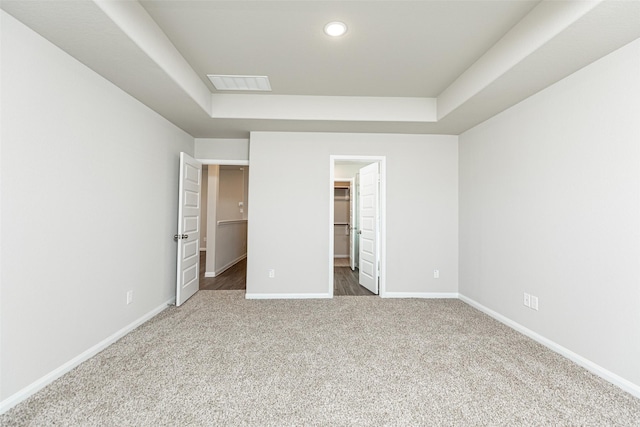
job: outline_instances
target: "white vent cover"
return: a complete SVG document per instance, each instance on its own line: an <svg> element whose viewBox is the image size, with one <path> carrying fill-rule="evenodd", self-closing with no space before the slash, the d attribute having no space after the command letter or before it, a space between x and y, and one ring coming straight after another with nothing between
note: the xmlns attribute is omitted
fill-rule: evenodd
<svg viewBox="0 0 640 427"><path fill-rule="evenodd" d="M267 76L253 76L231 75L207 75L217 90L222 91L270 91L272 90Z"/></svg>

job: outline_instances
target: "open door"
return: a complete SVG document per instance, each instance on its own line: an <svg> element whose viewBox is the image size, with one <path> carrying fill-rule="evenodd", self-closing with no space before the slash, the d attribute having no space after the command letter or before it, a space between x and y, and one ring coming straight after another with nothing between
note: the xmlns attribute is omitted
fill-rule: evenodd
<svg viewBox="0 0 640 427"><path fill-rule="evenodd" d="M178 230L174 238L177 242L177 273L176 296L176 306L179 306L199 290L199 253L201 197L200 196L202 180L202 164L185 153L180 153L179 199L178 222Z"/></svg>
<svg viewBox="0 0 640 427"><path fill-rule="evenodd" d="M378 295L379 260L379 164L376 162L364 167L360 169L359 183L357 187L359 194L359 201L360 205L359 212L359 283L373 293Z"/></svg>

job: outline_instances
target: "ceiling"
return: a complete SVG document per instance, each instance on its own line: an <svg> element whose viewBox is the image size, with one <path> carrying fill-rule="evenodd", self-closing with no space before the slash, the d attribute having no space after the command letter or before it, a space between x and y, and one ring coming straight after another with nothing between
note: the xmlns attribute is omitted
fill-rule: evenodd
<svg viewBox="0 0 640 427"><path fill-rule="evenodd" d="M433 97L438 95L536 5L536 0L507 2L357 1L328 1L225 2L217 1L175 2L141 1L142 5L198 74L244 74L269 76L274 94L301 95L417 97ZM328 38L322 31L325 24L339 19L348 25L348 34L339 38Z"/></svg>
<svg viewBox="0 0 640 427"><path fill-rule="evenodd" d="M322 1L306 0L272 1L160 0L126 1L100 0L0 1L0 7L195 137L246 138L250 131L297 131L459 134L612 51L640 37L640 2L624 0L586 1L493 0L447 1ZM271 81L272 93L224 93L215 91L206 74L267 75ZM332 39L322 32L324 24L338 19L348 25L347 35Z"/></svg>

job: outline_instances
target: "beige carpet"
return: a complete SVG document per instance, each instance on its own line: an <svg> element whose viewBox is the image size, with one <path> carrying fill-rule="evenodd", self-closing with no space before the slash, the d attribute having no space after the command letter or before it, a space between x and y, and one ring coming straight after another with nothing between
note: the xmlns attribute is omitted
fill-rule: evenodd
<svg viewBox="0 0 640 427"><path fill-rule="evenodd" d="M181 308L170 308L0 418L1 426L219 426L224 425L275 426L303 425L307 426L524 425L547 425L640 426L640 401L516 332L457 300L407 300L353 297L337 297L332 300L245 300L242 291L201 291Z"/></svg>

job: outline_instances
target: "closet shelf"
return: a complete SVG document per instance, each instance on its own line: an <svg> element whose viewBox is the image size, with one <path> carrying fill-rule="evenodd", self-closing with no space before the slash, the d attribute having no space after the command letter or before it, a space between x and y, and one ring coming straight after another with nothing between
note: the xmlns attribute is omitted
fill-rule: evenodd
<svg viewBox="0 0 640 427"><path fill-rule="evenodd" d="M217 224L218 226L236 224L243 223L247 223L247 220L243 219L239 220L223 220L217 221Z"/></svg>

